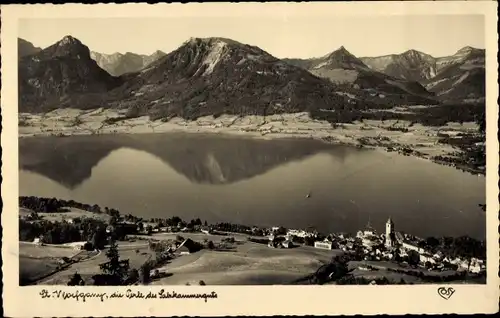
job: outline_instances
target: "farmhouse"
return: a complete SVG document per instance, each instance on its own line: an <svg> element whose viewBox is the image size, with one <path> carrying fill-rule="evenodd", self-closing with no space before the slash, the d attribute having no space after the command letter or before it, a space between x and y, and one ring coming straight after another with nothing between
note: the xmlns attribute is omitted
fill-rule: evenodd
<svg viewBox="0 0 500 318"><path fill-rule="evenodd" d="M420 257L420 262L423 263L430 262L428 263L435 264L436 262L436 261L433 257L433 256L427 253L422 253L418 256Z"/></svg>
<svg viewBox="0 0 500 318"><path fill-rule="evenodd" d="M272 248L276 248L280 246L284 246L282 244L286 241L287 241L285 237L279 236L275 236L271 235L269 238L268 246Z"/></svg>
<svg viewBox="0 0 500 318"><path fill-rule="evenodd" d="M189 239L185 239L176 249L175 254L180 255L187 255L195 252L199 250L198 249L195 242L188 238Z"/></svg>
<svg viewBox="0 0 500 318"><path fill-rule="evenodd" d="M317 241L314 243L314 247L317 248L322 249L326 249L330 250L333 249L333 242L325 239L324 241Z"/></svg>
<svg viewBox="0 0 500 318"><path fill-rule="evenodd" d="M403 241L402 243L402 247L407 250L412 250L422 254L427 252L422 248L418 247L417 244L414 243L409 241Z"/></svg>

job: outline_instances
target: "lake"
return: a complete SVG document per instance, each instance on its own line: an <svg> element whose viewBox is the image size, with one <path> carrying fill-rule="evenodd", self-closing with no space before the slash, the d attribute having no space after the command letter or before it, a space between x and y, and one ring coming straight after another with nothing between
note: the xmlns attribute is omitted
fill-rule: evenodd
<svg viewBox="0 0 500 318"><path fill-rule="evenodd" d="M481 239L485 238L485 214L477 205L485 202L485 177L473 175L421 159L375 150L361 149L340 145L332 145L309 139L285 139L267 140L230 136L172 133L168 134L154 134L19 138L20 195L30 195L66 199L118 209L123 214L132 214L146 218L179 216L186 220L197 218L211 222L229 222L249 225L272 226L279 225L296 228L313 227L322 232L355 232L369 224L381 232L389 215L394 220L396 230L420 236L451 236L468 235Z"/></svg>

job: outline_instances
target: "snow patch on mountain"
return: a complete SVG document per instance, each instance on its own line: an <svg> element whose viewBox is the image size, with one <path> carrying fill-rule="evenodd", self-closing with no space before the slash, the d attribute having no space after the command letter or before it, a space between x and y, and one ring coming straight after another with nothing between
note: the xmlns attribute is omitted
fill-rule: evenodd
<svg viewBox="0 0 500 318"><path fill-rule="evenodd" d="M443 82L448 80L448 78L445 78L435 81L432 82L427 84L426 86L425 84L425 88L429 90L430 89Z"/></svg>
<svg viewBox="0 0 500 318"><path fill-rule="evenodd" d="M319 69L323 67L328 65L329 63L329 61L326 61L322 62L319 64L313 67L313 69Z"/></svg>
<svg viewBox="0 0 500 318"><path fill-rule="evenodd" d="M454 82L453 85L454 86L464 81L470 74L468 71L466 72L462 75L461 75L459 79Z"/></svg>
<svg viewBox="0 0 500 318"><path fill-rule="evenodd" d="M223 59L224 53L224 48L226 47L226 43L222 41L216 41L212 46L210 51L203 60L202 65L206 65L207 67L203 75L204 76L211 74L213 71L215 66Z"/></svg>

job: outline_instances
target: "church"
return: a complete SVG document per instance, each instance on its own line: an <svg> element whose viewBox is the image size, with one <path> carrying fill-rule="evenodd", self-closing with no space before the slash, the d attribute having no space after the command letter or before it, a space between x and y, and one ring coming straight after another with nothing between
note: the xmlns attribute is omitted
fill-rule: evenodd
<svg viewBox="0 0 500 318"><path fill-rule="evenodd" d="M393 222L391 217L390 216L386 223L385 238L385 246L386 248L390 248L395 247L397 242L395 233L394 228L394 222Z"/></svg>

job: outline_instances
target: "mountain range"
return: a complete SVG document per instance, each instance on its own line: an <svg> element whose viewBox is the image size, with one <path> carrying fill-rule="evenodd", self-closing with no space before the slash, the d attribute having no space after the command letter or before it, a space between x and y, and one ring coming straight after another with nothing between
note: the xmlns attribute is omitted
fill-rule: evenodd
<svg viewBox="0 0 500 318"><path fill-rule="evenodd" d="M129 109L128 116L149 115L154 119L178 116L191 119L206 115L234 114L257 115L323 110L349 110L401 104L431 104L449 100L484 99L484 50L465 47L452 56L438 58L413 50L397 55L369 58L358 58L342 47L320 58L306 59L279 59L257 47L222 38L192 38L183 43L179 48L168 54L158 51L149 56L131 53L107 55L93 52L77 39L67 36L46 49L35 48L30 42L19 39L19 110L24 111L41 112L62 107L87 108L105 107Z"/></svg>
<svg viewBox="0 0 500 318"><path fill-rule="evenodd" d="M397 78L415 81L419 82L428 90L445 99L460 99L484 97L485 93L484 83L485 81L485 49L478 49L467 46L457 51L454 55L436 58L428 54L414 50L410 50L398 55L396 54L378 57L365 57L360 59L372 69Z"/></svg>
<svg viewBox="0 0 500 318"><path fill-rule="evenodd" d="M158 50L150 55L141 55L129 52L124 54L120 53L108 54L104 54L92 51L91 54L91 58L95 60L99 66L105 70L110 74L115 76L119 76L128 73L135 72L139 71L155 61L166 55L163 51Z"/></svg>

